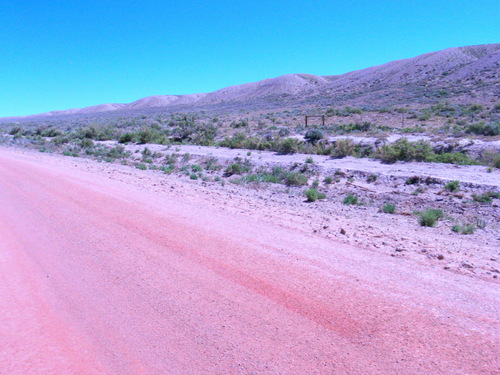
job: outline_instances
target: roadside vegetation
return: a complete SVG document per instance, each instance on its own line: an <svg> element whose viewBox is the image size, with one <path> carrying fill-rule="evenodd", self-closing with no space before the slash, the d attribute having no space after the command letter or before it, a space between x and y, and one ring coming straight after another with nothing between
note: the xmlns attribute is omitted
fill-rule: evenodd
<svg viewBox="0 0 500 375"><path fill-rule="evenodd" d="M380 176L373 173L362 174L344 171L339 169L321 174L312 157L305 157L302 161L288 165L256 165L254 161L259 158L258 154L244 152L245 156L223 161L211 156L202 157L180 152L180 148L174 144L167 144L160 147L149 144L141 146L137 144L105 143L84 136L101 133L90 130L77 142L58 142L57 148L52 141L42 142L39 151L44 152L59 152L72 157L89 157L102 162L117 163L128 165L143 171L155 171L179 178L183 177L196 183L208 182L225 186L237 185L254 189L274 190L294 196L305 196L307 202L325 201L351 207L355 210L373 207L378 212L397 216L415 215L419 226L434 228L443 219L452 232L459 234L472 234L479 230L486 228L486 219L496 199L500 199L500 193L493 190L474 190L464 186L457 180L443 182L434 178L415 175L401 179L398 183L399 195L392 195L371 193L372 189L362 187L380 184ZM453 205L445 202L439 203L438 197L441 190L457 198ZM426 202L432 203L434 207L421 210L421 204L424 193ZM65 138L62 134L53 131L56 139ZM406 142L401 142L409 153L408 148ZM417 147L418 153L423 149ZM106 130L102 134L110 134Z"/></svg>
<svg viewBox="0 0 500 375"><path fill-rule="evenodd" d="M325 199L326 197L327 196L323 193L318 192L315 188L311 188L307 190L306 189L305 193L308 202L314 202L318 200L319 199Z"/></svg>
<svg viewBox="0 0 500 375"><path fill-rule="evenodd" d="M434 227L438 221L439 219L443 218L443 211L439 209L428 208L425 211L416 213L419 218L419 223L421 226L430 227Z"/></svg>
<svg viewBox="0 0 500 375"><path fill-rule="evenodd" d="M396 205L392 203L385 203L382 207L382 212L390 214L394 214L396 210Z"/></svg>
<svg viewBox="0 0 500 375"><path fill-rule="evenodd" d="M37 149L41 152L58 153L71 157L87 157L103 162L118 163L142 170L152 170L190 180L194 183L215 183L224 186L240 185L255 189L272 189L313 202L320 201L339 203L347 209L359 210L372 207L382 214L392 214L396 216L415 215L420 226L433 227L441 220L446 222L455 233L468 234L484 228L475 217L487 217L496 206L499 193L492 190L473 190L457 180L443 182L427 177L417 176L409 177L396 188L404 192L405 204L399 196L373 193L381 182L377 174L357 175L338 170L322 174L318 171L315 154L337 159L348 157L377 159L383 163L410 162L448 163L459 165L486 165L490 173L500 168L500 154L494 149L473 149L474 140L485 142L500 139L500 103L493 106L474 104L459 105L440 102L435 104L413 108L397 106L389 107L320 106L271 112L254 109L248 111L180 113L147 113L120 117L92 116L76 119L52 119L40 121L0 124L0 143ZM210 146L244 150L242 156L228 162L212 157L201 158L176 151L182 145ZM301 161L292 165L255 165L253 161L259 151L269 151L284 155L303 154ZM314 123L306 128L303 123L305 114L326 114L325 125ZM437 199L440 190L455 200L456 211ZM454 225L444 215L455 215ZM421 207L423 199L431 208Z"/></svg>
<svg viewBox="0 0 500 375"><path fill-rule="evenodd" d="M350 156L360 158L366 157L378 159L385 163L416 161L468 165L478 164L500 169L500 155L496 149L470 152L469 146L452 139L461 138L497 139L500 134L500 102L492 106L478 103L464 104L452 104L438 98L435 104L412 108L408 106L356 107L351 106L335 107L313 107L306 109L283 110L279 112L249 111L244 112L212 113L203 111L192 113L148 113L119 117L85 117L74 121L70 119L47 120L0 125L0 137L3 141L32 146L49 151L59 150L73 156L98 153L96 142L113 141L123 145L131 144L192 145L224 147L240 149L272 151L281 154L301 153L305 154L328 155L335 159ZM305 114L326 116L325 125L314 123L306 128L303 123ZM390 134L398 134L402 137L394 141L387 141ZM412 138L417 135L425 137L419 140ZM367 137L373 141L363 141Z"/></svg>

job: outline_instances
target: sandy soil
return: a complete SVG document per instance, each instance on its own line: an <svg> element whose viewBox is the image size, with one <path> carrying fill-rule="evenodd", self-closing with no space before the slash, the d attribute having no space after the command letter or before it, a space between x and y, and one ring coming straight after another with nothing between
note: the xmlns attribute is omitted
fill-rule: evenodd
<svg viewBox="0 0 500 375"><path fill-rule="evenodd" d="M87 160L0 149L0 338L0 374L74 373L121 374L277 373L282 374L494 374L499 372L500 319L498 282L490 274L475 278L469 267L453 267L476 258L483 268L494 260L487 260L476 246L463 253L451 250L440 261L435 255L452 246L468 249L471 244L492 241L471 236L451 236L438 228L418 228L403 215L395 218L359 208L303 203L303 199L269 190L253 190L196 181ZM487 258L492 259L499 247L485 243Z"/></svg>

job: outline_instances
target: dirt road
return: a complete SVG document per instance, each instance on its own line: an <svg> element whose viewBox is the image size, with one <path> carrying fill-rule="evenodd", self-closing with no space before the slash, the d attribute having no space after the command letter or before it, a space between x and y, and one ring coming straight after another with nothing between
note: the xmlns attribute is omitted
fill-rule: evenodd
<svg viewBox="0 0 500 375"><path fill-rule="evenodd" d="M0 149L0 374L395 374L494 374L500 371L498 352L500 345L500 293L496 284L392 258L251 218L222 212L217 206L190 203L179 189L166 194L107 178L111 164L98 173L86 173L77 159L52 162L49 156L22 154Z"/></svg>

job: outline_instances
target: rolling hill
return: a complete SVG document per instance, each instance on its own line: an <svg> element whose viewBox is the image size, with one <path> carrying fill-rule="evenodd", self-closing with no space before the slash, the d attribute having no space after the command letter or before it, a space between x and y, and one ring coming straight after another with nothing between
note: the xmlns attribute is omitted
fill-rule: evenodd
<svg viewBox="0 0 500 375"><path fill-rule="evenodd" d="M104 104L78 109L56 111L25 117L31 119L47 117L69 116L154 109L193 111L201 109L213 110L217 108L232 109L262 109L266 108L317 105L356 105L372 107L388 105L415 105L434 102L445 99L450 102L477 103L492 103L497 101L500 96L500 44L483 45L451 48L385 64L336 76L318 76L307 74L290 74L251 83L227 87L210 93L183 95L159 95L143 98L128 104Z"/></svg>

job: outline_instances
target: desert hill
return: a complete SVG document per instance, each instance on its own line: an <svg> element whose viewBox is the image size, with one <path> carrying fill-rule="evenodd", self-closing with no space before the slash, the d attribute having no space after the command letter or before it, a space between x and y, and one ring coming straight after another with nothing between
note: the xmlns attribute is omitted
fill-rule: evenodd
<svg viewBox="0 0 500 375"><path fill-rule="evenodd" d="M496 101L500 95L500 44L483 45L451 48L385 64L336 76L318 76L307 74L290 74L251 83L227 87L210 93L183 95L158 95L143 98L129 104L104 104L78 109L55 111L26 117L30 119L68 115L79 115L153 109L180 110L214 109L215 107L253 109L293 106L354 104L352 105L379 106L401 104L410 105L428 103L445 98L451 102L468 102L491 103Z"/></svg>
<svg viewBox="0 0 500 375"><path fill-rule="evenodd" d="M370 94L376 93L383 94L382 100L407 103L427 101L426 98L439 97L446 97L452 99L484 101L491 100L500 93L500 44L485 45L453 48L421 55L414 58L394 61L382 65L348 73L338 76L329 77L332 81L319 91L323 96L334 99L339 98L360 98L364 101L372 103L379 102L381 98Z"/></svg>

